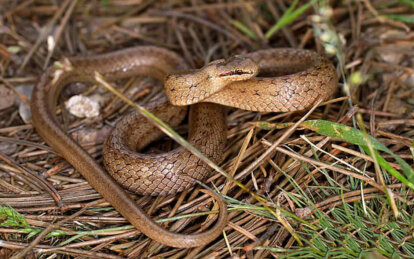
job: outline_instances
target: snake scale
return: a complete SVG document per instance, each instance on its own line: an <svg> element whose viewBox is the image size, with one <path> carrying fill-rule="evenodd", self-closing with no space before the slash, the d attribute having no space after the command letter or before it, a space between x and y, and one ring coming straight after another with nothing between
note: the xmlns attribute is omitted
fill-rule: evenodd
<svg viewBox="0 0 414 259"><path fill-rule="evenodd" d="M180 105L190 105L188 141L214 161L220 162L225 145L226 135L226 126L224 113L220 104L253 111L272 112L280 112L302 110L311 106L320 99L327 100L333 93L337 83L336 70L327 58L312 51L293 49L269 49L211 62L200 70L189 70L184 60L173 52L162 48L150 46L142 46L91 57L73 58L68 59L73 68L57 75L56 68L49 68L43 75L33 91L31 101L31 108L34 126L42 138L80 172L94 189L98 191L106 200L132 224L150 238L165 245L176 247L193 247L207 244L219 236L227 222L227 206L216 194L208 192L218 201L219 213L216 224L210 229L204 232L195 234L179 234L163 229L136 205L134 201L120 185L139 194L150 195L164 195L182 191L194 185L195 179L204 180L210 171L206 165L182 147L163 154L141 154L136 152L160 136L160 132L137 113L130 113L119 121L105 143L103 152L105 165L110 175L74 140L64 131L57 119L55 111L62 88L73 82L94 82L93 75L97 71L111 81L132 76L150 76L164 81L166 93L171 104L165 103L152 110L159 118L172 126L179 124L185 116L185 109Z"/></svg>

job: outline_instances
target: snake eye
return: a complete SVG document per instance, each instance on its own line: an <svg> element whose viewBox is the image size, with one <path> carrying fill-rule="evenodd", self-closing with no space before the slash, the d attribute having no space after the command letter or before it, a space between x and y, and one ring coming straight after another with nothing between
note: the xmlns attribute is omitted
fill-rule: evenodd
<svg viewBox="0 0 414 259"><path fill-rule="evenodd" d="M238 70L230 71L225 73L219 74L219 77L237 76L240 75L251 75L252 73L250 72L237 69Z"/></svg>
<svg viewBox="0 0 414 259"><path fill-rule="evenodd" d="M241 70L236 70L235 69L234 74L238 75L251 74L250 72L246 72Z"/></svg>

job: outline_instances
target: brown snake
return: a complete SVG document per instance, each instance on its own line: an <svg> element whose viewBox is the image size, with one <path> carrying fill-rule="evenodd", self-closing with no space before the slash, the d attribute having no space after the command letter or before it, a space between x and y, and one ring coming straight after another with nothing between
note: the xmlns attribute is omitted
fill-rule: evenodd
<svg viewBox="0 0 414 259"><path fill-rule="evenodd" d="M41 137L81 173L89 183L133 225L149 237L165 245L176 247L191 247L205 245L219 236L227 222L227 206L216 194L210 193L217 200L220 212L215 226L205 232L187 235L174 233L162 228L143 212L128 195L98 163L61 128L55 113L58 99L63 88L70 83L79 81L94 82L93 75L97 72L112 80L138 75L155 77L160 80L165 80L166 94L173 105L187 105L199 102L209 102L190 106L189 142L216 162L220 162L226 139L226 128L224 116L220 105L212 104L212 102L254 111L271 111L276 112L301 110L310 107L319 99L327 100L334 92L337 82L337 76L334 68L328 59L312 51L288 49L269 49L227 59L212 62L201 70L189 71L181 71L187 68L186 63L176 54L165 49L150 46L132 48L93 57L69 59L73 69L66 71L57 76L55 67L48 69L32 93L31 106L33 123ZM120 120L108 139L104 148L104 163L112 176L128 189L141 194L160 195L175 193L191 187L194 183L194 179L204 179L209 173L208 167L196 157L182 148L158 155L135 153L160 135L156 129L136 113L131 113ZM173 126L179 123L185 115L183 108L164 104L152 110L156 115ZM271 75L274 77L256 77L260 69L260 75Z"/></svg>

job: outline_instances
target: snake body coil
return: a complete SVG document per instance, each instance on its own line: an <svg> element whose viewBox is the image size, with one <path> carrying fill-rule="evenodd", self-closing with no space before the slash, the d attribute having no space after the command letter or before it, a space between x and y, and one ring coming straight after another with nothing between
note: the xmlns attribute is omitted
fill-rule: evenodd
<svg viewBox="0 0 414 259"><path fill-rule="evenodd" d="M147 236L163 244L176 247L192 247L207 244L219 236L227 221L226 204L214 194L219 206L220 212L215 226L206 232L188 235L177 234L163 229L142 211L127 194L100 165L61 128L56 118L55 111L58 98L64 86L72 82L85 81L94 81L92 76L97 72L112 80L135 75L151 76L161 80L165 79L166 92L172 105L187 105L199 102L207 103L192 105L190 113L189 141L205 154L217 162L221 159L226 137L224 116L220 106L212 103L216 103L256 111L292 111L306 109L320 99L326 100L332 95L337 83L336 71L327 59L312 51L285 49L275 49L259 51L242 56L212 62L202 69L195 71L186 71L187 67L184 61L174 53L164 49L155 47L137 47L88 58L74 58L69 61L75 69L64 73L55 79L55 69L51 68L42 77L32 94L31 107L34 125L42 138L80 172L90 184L94 188L127 219ZM141 116L134 114L129 114L119 122L107 141L104 150L104 163L109 171L122 185L130 190L143 194L156 195L171 194L191 187L194 183L194 179L203 179L208 175L209 169L195 157L182 148L160 155L145 155L134 152L147 144L159 135L153 126L146 124ZM183 117L183 108L165 104L153 110L157 115L172 125L179 123ZM255 77L263 75L271 75L271 77Z"/></svg>

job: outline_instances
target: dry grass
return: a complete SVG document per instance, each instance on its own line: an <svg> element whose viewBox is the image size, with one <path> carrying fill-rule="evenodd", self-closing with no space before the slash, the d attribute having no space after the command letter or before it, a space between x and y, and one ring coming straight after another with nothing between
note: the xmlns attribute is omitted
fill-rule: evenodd
<svg viewBox="0 0 414 259"><path fill-rule="evenodd" d="M277 0L229 1L210 1L96 0L92 1L0 0L0 86L16 93L15 105L0 111L0 204L12 207L1 207L0 257L8 258L12 255L47 258L51 255L80 258L168 257L173 258L230 257L254 258L302 256L306 258L357 258L370 254L408 258L414 257L413 226L413 192L406 184L414 182L401 163L387 152L379 152L391 167L409 180L405 184L392 176L376 156L369 156L377 146L365 134L366 148L348 139L328 137L300 127L278 145L270 157L261 158L262 154L288 130L283 123L296 122L306 113L262 114L228 108L228 143L224 161L220 166L267 202L260 203L220 174L213 175L207 182L210 187L217 186L229 204L230 221L223 236L207 246L190 249L178 249L162 246L143 236L102 199L70 165L47 147L30 124L27 111L30 92L45 68L64 57L104 53L131 46L154 45L165 47L180 53L192 67L201 67L207 62L235 54L271 47L309 48L330 53L341 77L334 101L315 110L308 119L323 119L364 130L413 168L414 140L414 39L413 26L414 4L413 0L387 1L378 0L332 1L328 7L323 0L305 2ZM193 214L215 209L209 196L201 193L199 186L174 197L135 197L139 205L167 228L187 233L210 227L214 213L206 217L189 217ZM128 108L118 99L96 87L88 92L103 95L105 102L99 118L78 120L63 112L65 128L100 162L102 141L115 118ZM153 82L138 77L121 86L129 98L142 104L161 94L161 86L153 87ZM277 217L264 210L265 205L273 209ZM263 129L265 125L272 125L271 129ZM255 164L255 170L245 170ZM175 216L191 215L182 219Z"/></svg>

